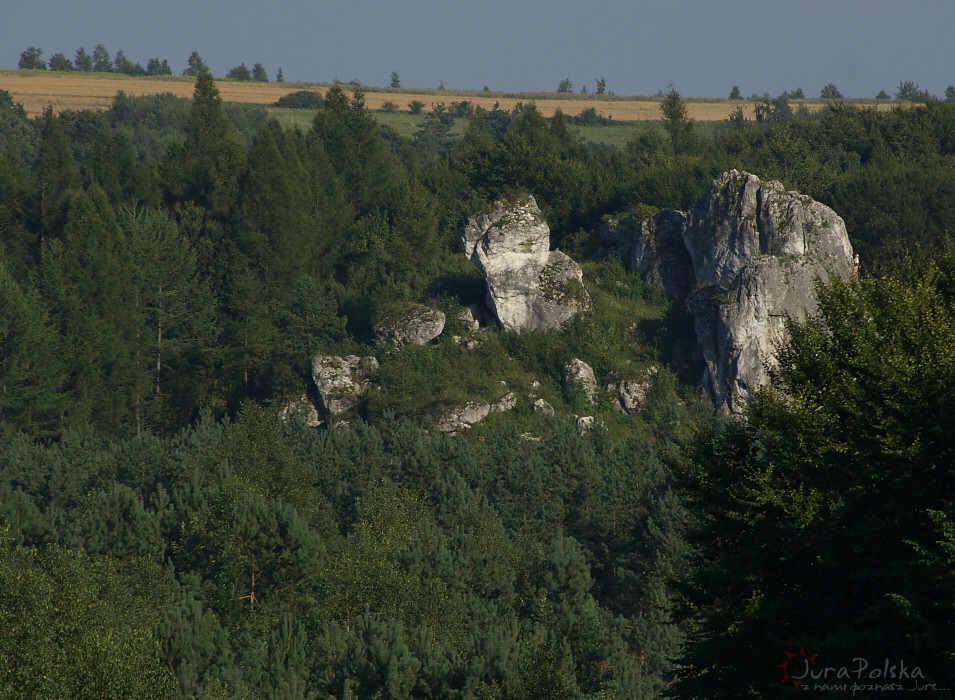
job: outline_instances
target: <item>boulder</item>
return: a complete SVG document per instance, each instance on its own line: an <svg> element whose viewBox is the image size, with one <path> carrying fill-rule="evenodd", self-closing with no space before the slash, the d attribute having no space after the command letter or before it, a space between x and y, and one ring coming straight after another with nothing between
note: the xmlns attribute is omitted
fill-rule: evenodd
<svg viewBox="0 0 955 700"><path fill-rule="evenodd" d="M554 415L555 411L552 405L543 398L538 398L533 404L533 412L543 415Z"/></svg>
<svg viewBox="0 0 955 700"><path fill-rule="evenodd" d="M512 392L508 392L508 393L492 405L490 410L493 412L502 412L514 409L517 403L517 396Z"/></svg>
<svg viewBox="0 0 955 700"><path fill-rule="evenodd" d="M405 304L389 310L383 320L379 322L376 328L377 335L386 342L390 342L397 348L410 344L424 345L438 337L443 331L447 317L442 311L433 309L419 304Z"/></svg>
<svg viewBox="0 0 955 700"><path fill-rule="evenodd" d="M583 284L582 272L578 264L558 250L549 250L549 229L532 195L510 203L496 202L490 211L470 220L462 235L463 251L483 273L488 287L487 305L504 328L510 330L558 328L580 312L590 308L590 298Z"/></svg>
<svg viewBox="0 0 955 700"><path fill-rule="evenodd" d="M468 331L475 331L479 329L480 324L474 313L474 311L471 306L460 308L457 318Z"/></svg>
<svg viewBox="0 0 955 700"><path fill-rule="evenodd" d="M378 361L373 357L362 357L351 355L344 357L325 355L319 355L312 358L312 377L317 389L321 403L321 407L327 417L350 410L358 403L360 395L370 387L372 379L379 369Z"/></svg>
<svg viewBox="0 0 955 700"><path fill-rule="evenodd" d="M598 391L596 379L593 369L588 364L577 358L574 358L563 366L562 371L564 392L571 392L575 387L580 387L583 391L590 405L596 405Z"/></svg>
<svg viewBox="0 0 955 700"><path fill-rule="evenodd" d="M300 421L309 427L315 428L320 427L324 424L317 409L308 395L302 395L300 398L290 401L278 409L277 416L282 423L291 423L295 421Z"/></svg>
<svg viewBox="0 0 955 700"><path fill-rule="evenodd" d="M472 426L485 418L491 410L490 403L469 401L462 405L453 408L444 413L437 422L437 427L440 431L455 434Z"/></svg>
<svg viewBox="0 0 955 700"><path fill-rule="evenodd" d="M616 412L628 415L635 415L641 411L652 386L652 378L658 373L658 367L652 366L646 369L643 378L627 379L616 385L611 384L607 385L607 392L617 393L611 408Z"/></svg>

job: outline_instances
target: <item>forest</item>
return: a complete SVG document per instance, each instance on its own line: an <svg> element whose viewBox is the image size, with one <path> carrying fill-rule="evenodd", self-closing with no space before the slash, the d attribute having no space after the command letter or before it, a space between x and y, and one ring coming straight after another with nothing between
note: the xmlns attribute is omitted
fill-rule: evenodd
<svg viewBox="0 0 955 700"><path fill-rule="evenodd" d="M213 77L199 71L193 98L117 96L110 111L52 112L34 120L0 90L0 696L31 698L767 698L808 690L824 665L845 685L816 693L825 697L876 697L895 689L942 698L955 684L955 250L955 103L935 100L879 111L834 100L817 114L794 114L779 103L703 131L687 117L672 89L658 123L639 124L622 150L596 145L578 136L572 117L544 118L531 102L512 111L434 108L411 139L379 125L357 86L332 85L307 128L286 127L261 107L222 103ZM723 417L697 389L697 369L682 357L693 332L684 310L662 298L612 255L596 261L597 227L611 214L690 208L715 177L733 168L780 181L838 211L863 262L859 279L819 287L820 316L791 325L773 387L758 393L743 420ZM522 192L534 194L551 228L552 243L582 263L595 308L560 331L488 331L474 351L451 341L457 309L484 299L484 279L459 250L467 217ZM344 426L316 430L277 411L310 391L310 358L320 352L384 357L380 392L365 397ZM580 412L581 397L561 390L560 365L571 356L586 359L601 379L659 365L643 412L623 417L601 404L593 430L581 432L568 417ZM451 401L498 392L502 383L526 389L533 381L558 411L547 417L521 405L455 437L434 430L434 412ZM406 301L446 310L450 326L433 347L388 349L375 336L375 321Z"/></svg>

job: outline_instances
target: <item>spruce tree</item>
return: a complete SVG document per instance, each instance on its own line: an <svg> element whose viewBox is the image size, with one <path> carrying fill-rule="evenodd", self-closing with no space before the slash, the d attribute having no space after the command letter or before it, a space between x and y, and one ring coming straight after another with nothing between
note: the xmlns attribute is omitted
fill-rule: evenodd
<svg viewBox="0 0 955 700"><path fill-rule="evenodd" d="M41 130L39 188L40 211L42 227L46 235L54 235L56 226L55 220L65 196L71 189L80 186L80 180L70 147L59 120L49 106L43 116L40 126Z"/></svg>
<svg viewBox="0 0 955 700"><path fill-rule="evenodd" d="M325 151L335 170L345 184L346 195L353 208L360 216L388 208L394 195L397 175L396 168L380 136L377 120L365 107L363 91L356 89L350 102L341 85L336 84L326 93L324 109L317 113L313 122L312 135L321 141Z"/></svg>
<svg viewBox="0 0 955 700"><path fill-rule="evenodd" d="M70 423L90 422L111 433L121 433L133 425L132 403L142 377L137 375L134 352L136 331L139 325L136 297L136 273L128 247L103 191L94 185L89 191L72 190L67 198L61 235L44 248L39 273L41 292L52 308L56 326L62 338L70 399L67 412Z"/></svg>

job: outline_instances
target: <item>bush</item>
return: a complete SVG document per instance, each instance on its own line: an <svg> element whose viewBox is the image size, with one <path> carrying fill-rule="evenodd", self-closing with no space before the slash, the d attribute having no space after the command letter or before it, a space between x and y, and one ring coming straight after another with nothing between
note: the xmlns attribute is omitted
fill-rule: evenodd
<svg viewBox="0 0 955 700"><path fill-rule="evenodd" d="M275 103L276 107L296 109L308 109L313 110L318 109L322 109L324 105L324 99L321 94L308 90L300 90L284 96Z"/></svg>
<svg viewBox="0 0 955 700"><path fill-rule="evenodd" d="M412 100L408 105L409 109L411 113L416 115L421 113L425 107L424 103L418 100Z"/></svg>

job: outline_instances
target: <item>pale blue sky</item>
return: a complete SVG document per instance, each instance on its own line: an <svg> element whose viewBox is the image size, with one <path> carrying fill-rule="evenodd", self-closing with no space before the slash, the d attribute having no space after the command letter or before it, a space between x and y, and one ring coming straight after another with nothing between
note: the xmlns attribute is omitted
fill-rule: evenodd
<svg viewBox="0 0 955 700"><path fill-rule="evenodd" d="M395 70L405 87L477 89L516 91L553 91L564 77L592 92L599 75L616 94L651 95L673 83L685 97L726 97L734 84L745 94L779 93L800 87L812 98L830 81L848 97L874 97L881 89L893 95L900 81L911 80L939 97L955 79L955 0L598 0L467 0L0 0L0 68L16 68L20 53L30 45L42 48L45 60L58 51L72 59L78 47L103 43L112 55L122 47L130 60L144 64L152 57L167 58L176 74L184 70L189 53L196 50L219 77L240 63L263 63L272 79L280 66L287 81L319 82L360 80L364 85L386 86Z"/></svg>

